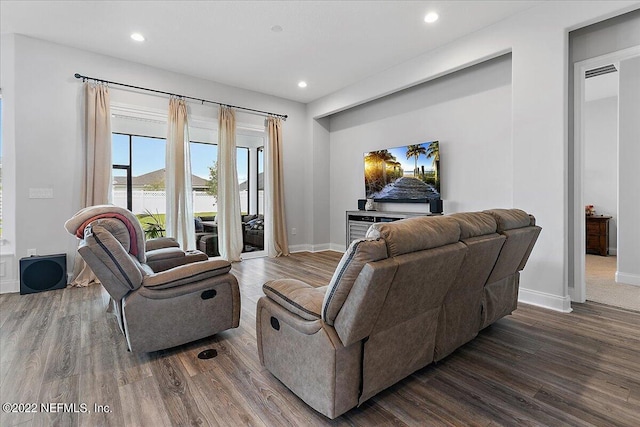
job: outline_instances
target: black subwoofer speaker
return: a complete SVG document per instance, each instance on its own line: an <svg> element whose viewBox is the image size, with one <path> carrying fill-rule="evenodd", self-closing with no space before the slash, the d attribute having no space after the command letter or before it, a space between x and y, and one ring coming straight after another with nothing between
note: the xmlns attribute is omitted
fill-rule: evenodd
<svg viewBox="0 0 640 427"><path fill-rule="evenodd" d="M20 295L40 292L50 290L66 288L67 283L66 260L66 254L56 254L58 255L38 256L34 256L20 259Z"/></svg>

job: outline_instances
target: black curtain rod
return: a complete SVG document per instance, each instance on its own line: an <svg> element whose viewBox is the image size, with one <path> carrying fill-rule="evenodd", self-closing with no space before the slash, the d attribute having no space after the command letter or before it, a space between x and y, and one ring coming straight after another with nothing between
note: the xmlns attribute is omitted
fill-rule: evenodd
<svg viewBox="0 0 640 427"><path fill-rule="evenodd" d="M273 113L265 111L227 104L214 101L182 95L158 90L152 89L116 82L85 76L75 72L74 77L78 79L82 79L83 81L90 80L97 82L121 86L166 95L173 96L196 101L203 103L201 104L208 103L230 107L236 109L248 111L265 115L279 117L285 120L288 118L288 115Z"/></svg>

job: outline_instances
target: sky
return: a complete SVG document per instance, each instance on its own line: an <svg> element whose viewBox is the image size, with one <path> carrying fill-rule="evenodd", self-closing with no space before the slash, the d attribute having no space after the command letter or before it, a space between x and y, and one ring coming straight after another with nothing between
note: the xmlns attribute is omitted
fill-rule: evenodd
<svg viewBox="0 0 640 427"><path fill-rule="evenodd" d="M164 139L146 137L132 136L133 145L132 150L132 176L137 176L160 169L165 168L166 143ZM209 179L209 166L213 166L218 154L218 145L199 143L191 143L190 149L192 174L196 175L205 179ZM113 144L112 159L114 165L118 164L129 165L129 152L128 135L114 134L112 140ZM237 152L238 162L238 175L239 183L246 181L248 174L248 149L239 147Z"/></svg>

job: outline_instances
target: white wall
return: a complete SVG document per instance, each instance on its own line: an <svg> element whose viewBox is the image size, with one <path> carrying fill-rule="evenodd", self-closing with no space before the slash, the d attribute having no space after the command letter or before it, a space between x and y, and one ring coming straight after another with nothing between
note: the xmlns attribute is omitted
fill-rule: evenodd
<svg viewBox="0 0 640 427"><path fill-rule="evenodd" d="M571 311L568 289L569 249L569 215L567 115L568 31L639 8L640 2L544 2L526 11L375 75L308 105L310 117L318 118L333 114L507 53L512 51L512 108L505 120L511 120L512 138L512 205L534 214L543 231L521 277L520 297L522 301L564 311ZM338 194L331 194L331 199L340 198Z"/></svg>
<svg viewBox="0 0 640 427"><path fill-rule="evenodd" d="M0 85L2 92L2 130L3 134L2 161L3 202L2 213L2 241L0 245L0 293L12 291L17 287L18 281L17 264L15 256L15 224L16 220L15 203L15 181L16 177L15 154L15 145L8 142L15 140L15 121L13 107L15 96L14 84L15 74L13 64L14 52L12 34L0 38Z"/></svg>
<svg viewBox="0 0 640 427"><path fill-rule="evenodd" d="M64 230L63 223L80 208L80 180L82 159L81 130L81 82L72 76L76 72L94 77L210 99L290 115L284 126L284 148L286 213L289 227L301 227L305 220L304 187L304 164L299 160L305 157L307 136L306 108L303 104L195 78L23 36L2 34L2 87L8 115L13 115L13 123L7 126L16 134L4 133L3 144L8 151L15 149L14 162L16 172L15 181L15 259L26 256L28 248L36 248L39 254L68 253L68 267L72 267L77 241ZM168 98L114 89L110 90L112 102L166 110ZM29 188L53 188L54 199L28 199ZM263 127L264 117L238 113L238 121ZM192 112L198 115L216 114L215 108L197 105L189 105ZM288 236L291 245L306 243L306 233ZM5 74L5 69L12 71L15 75ZM14 284L13 291L19 290Z"/></svg>
<svg viewBox="0 0 640 427"><path fill-rule="evenodd" d="M440 140L441 166L441 189L445 213L450 213L512 206L512 175L511 123L509 119L511 109L511 56L506 55L501 57L371 102L361 106L330 116L330 140L331 244L344 250L345 240L345 211L357 209L357 199L364 199L364 152L436 140ZM427 204L395 204L390 208L378 203L379 210L430 211Z"/></svg>
<svg viewBox="0 0 640 427"><path fill-rule="evenodd" d="M620 62L619 122L619 190L618 223L621 231L618 242L618 268L615 281L640 286L640 190L640 143L640 55Z"/></svg>
<svg viewBox="0 0 640 427"><path fill-rule="evenodd" d="M610 225L610 237L609 242L610 254L615 255L617 246L618 162L618 96L599 99L585 103L584 113L584 177L583 181L585 205L593 204L597 214L611 216Z"/></svg>

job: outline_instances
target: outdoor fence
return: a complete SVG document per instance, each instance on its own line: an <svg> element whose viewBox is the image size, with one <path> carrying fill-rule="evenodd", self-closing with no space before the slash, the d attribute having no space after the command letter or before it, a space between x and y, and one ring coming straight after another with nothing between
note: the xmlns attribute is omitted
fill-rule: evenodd
<svg viewBox="0 0 640 427"><path fill-rule="evenodd" d="M166 191L133 190L132 195L132 212L136 214L143 213L148 210L149 212L162 214L166 213ZM217 212L216 198L204 192L193 191L193 209L194 213L201 212ZM127 207L127 195L126 190L113 190L113 205ZM248 212L248 208L247 203L248 199L246 190L240 191L241 209L242 212ZM259 203L262 208L263 205L263 191L259 191Z"/></svg>

